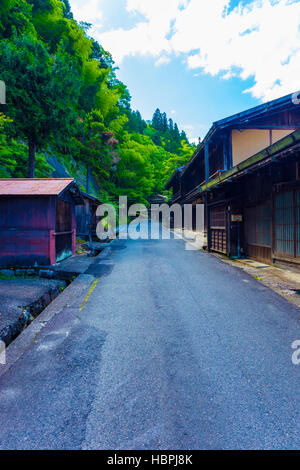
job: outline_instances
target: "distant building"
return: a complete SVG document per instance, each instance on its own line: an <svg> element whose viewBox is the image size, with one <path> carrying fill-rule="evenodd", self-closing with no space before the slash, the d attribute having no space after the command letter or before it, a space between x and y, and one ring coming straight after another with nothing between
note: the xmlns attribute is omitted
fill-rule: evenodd
<svg viewBox="0 0 300 470"><path fill-rule="evenodd" d="M185 166L183 166L176 168L176 169L168 181L165 186L165 189L168 190L172 188L173 192L172 203L176 203L182 199L182 196L184 192L183 190L181 177L184 170Z"/></svg>
<svg viewBox="0 0 300 470"><path fill-rule="evenodd" d="M156 195L151 196L148 198L148 202L151 206L151 204L158 204L160 205L166 203L166 201L168 198L169 197L164 195L158 194Z"/></svg>
<svg viewBox="0 0 300 470"><path fill-rule="evenodd" d="M0 265L17 266L52 265L74 254L76 243L76 229L75 206L83 202L80 191L73 179L68 178L62 179L51 179L0 179Z"/></svg>

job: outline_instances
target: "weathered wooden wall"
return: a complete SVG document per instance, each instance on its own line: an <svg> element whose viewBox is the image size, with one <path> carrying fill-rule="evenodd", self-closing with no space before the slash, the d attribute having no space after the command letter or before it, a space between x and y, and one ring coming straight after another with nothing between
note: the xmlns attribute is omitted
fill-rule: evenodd
<svg viewBox="0 0 300 470"><path fill-rule="evenodd" d="M50 231L55 229L55 198L51 197L35 197L1 196L0 201L0 265L33 265L36 263L40 265L46 265L50 263Z"/></svg>
<svg viewBox="0 0 300 470"><path fill-rule="evenodd" d="M0 265L4 266L22 266L49 265L61 260L75 253L76 239L76 228L75 209L74 204L70 201L60 199L55 196L0 196Z"/></svg>

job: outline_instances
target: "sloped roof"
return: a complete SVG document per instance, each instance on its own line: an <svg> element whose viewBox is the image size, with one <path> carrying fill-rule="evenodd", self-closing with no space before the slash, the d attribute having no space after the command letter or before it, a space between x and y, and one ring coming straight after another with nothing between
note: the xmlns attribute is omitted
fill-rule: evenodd
<svg viewBox="0 0 300 470"><path fill-rule="evenodd" d="M57 196L61 194L68 186L74 183L74 179L70 178L55 178L33 179L11 178L9 179L0 179L0 195L4 196L24 196L28 195L33 196L43 195L48 196Z"/></svg>
<svg viewBox="0 0 300 470"><path fill-rule="evenodd" d="M284 109L288 109L294 106L293 101L293 97L296 93L292 93L282 97L262 104L243 111L219 120L214 122L208 132L204 138L198 146L191 158L184 168L183 173L184 174L196 159L199 156L200 152L204 147L206 142L208 142L216 132L225 128L235 125L239 125L246 124L252 119L256 119L268 113L276 112Z"/></svg>
<svg viewBox="0 0 300 470"><path fill-rule="evenodd" d="M171 186L172 183L176 176L181 174L183 171L185 167L185 165L179 167L177 167L169 179L164 188L168 190Z"/></svg>
<svg viewBox="0 0 300 470"><path fill-rule="evenodd" d="M82 197L88 199L98 204L101 204L100 200L96 197L83 191L81 191L81 195L84 196Z"/></svg>
<svg viewBox="0 0 300 470"><path fill-rule="evenodd" d="M293 106L293 102L292 98L295 93L292 93L273 100L251 108L219 120L214 122L212 128L217 127L224 127L232 124L238 122L256 118L268 112L274 111L275 112L281 109Z"/></svg>

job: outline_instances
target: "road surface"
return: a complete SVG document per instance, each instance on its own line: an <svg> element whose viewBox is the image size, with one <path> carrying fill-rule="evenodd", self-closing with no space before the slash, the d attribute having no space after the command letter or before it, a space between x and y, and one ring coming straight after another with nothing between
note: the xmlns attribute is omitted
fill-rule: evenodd
<svg viewBox="0 0 300 470"><path fill-rule="evenodd" d="M224 263L213 256L197 251L187 251L183 240L116 241L112 255L99 270L99 282L81 310L70 306L50 321L24 355L0 379L0 449L297 449L300 444L299 393L300 366L293 365L291 343L300 339L300 319L299 310L243 272Z"/></svg>

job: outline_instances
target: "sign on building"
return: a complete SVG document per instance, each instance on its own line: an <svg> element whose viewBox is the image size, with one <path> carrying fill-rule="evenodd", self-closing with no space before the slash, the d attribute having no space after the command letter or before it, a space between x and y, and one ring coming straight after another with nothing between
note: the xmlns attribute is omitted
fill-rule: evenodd
<svg viewBox="0 0 300 470"><path fill-rule="evenodd" d="M243 218L243 216L239 214L237 215L232 215L231 218L232 222L242 222Z"/></svg>

